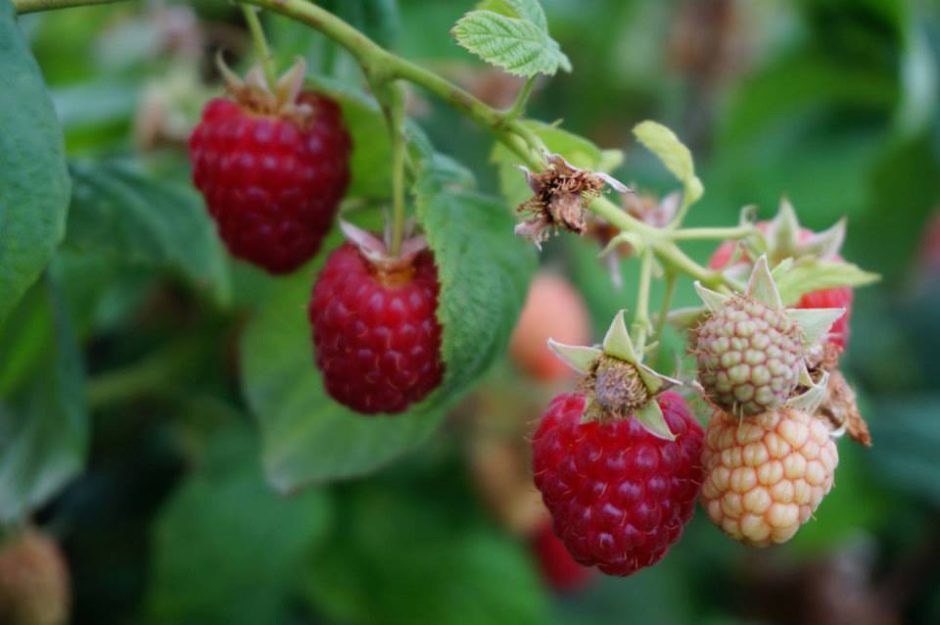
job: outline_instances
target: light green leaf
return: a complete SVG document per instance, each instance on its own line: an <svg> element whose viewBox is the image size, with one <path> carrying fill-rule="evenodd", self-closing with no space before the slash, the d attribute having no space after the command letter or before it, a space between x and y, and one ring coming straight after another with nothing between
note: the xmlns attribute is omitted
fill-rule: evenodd
<svg viewBox="0 0 940 625"><path fill-rule="evenodd" d="M156 525L154 552L154 567L147 607L154 621L168 625L198 623L202 625L255 625L261 623L283 623L287 621L289 593L300 570L304 554L326 536L330 518L330 502L325 493L314 490L289 499L272 492L265 482L258 466L253 434L239 426L215 434L204 464L188 477L166 505Z"/></svg>
<svg viewBox="0 0 940 625"><path fill-rule="evenodd" d="M546 30L527 20L509 17L489 10L476 10L468 13L459 19L452 30L452 34L460 45L489 64L499 66L509 73L520 76L529 77L539 74L554 75L559 69L571 71L570 61Z"/></svg>
<svg viewBox="0 0 940 625"><path fill-rule="evenodd" d="M538 0L484 0L478 4L476 8L480 10L488 10L509 17L520 18L530 22L544 31L548 30L547 20L544 12Z"/></svg>
<svg viewBox="0 0 940 625"><path fill-rule="evenodd" d="M42 373L34 377L34 384L8 404L0 404L0 523L20 521L59 492L83 467L88 448L89 427L85 403L84 372L78 345L73 333L70 320L52 276L43 285L43 302L39 305L45 308L54 328L55 340L50 342L46 360L42 364Z"/></svg>
<svg viewBox="0 0 940 625"><path fill-rule="evenodd" d="M822 261L807 257L794 262L790 270L783 273L777 280L777 285L784 303L788 305L795 304L804 294L819 290L840 287L859 287L874 283L879 280L879 275L864 271L854 264L843 261Z"/></svg>
<svg viewBox="0 0 940 625"><path fill-rule="evenodd" d="M0 132L0 324L48 263L64 232L69 196L69 180L64 158L63 135L45 87L40 70L16 23L16 12L9 0L0 0L0 118L2 125Z"/></svg>
<svg viewBox="0 0 940 625"><path fill-rule="evenodd" d="M437 315L444 329L442 351L446 367L443 385L428 398L407 413L388 418L363 417L329 400L314 362L310 330L305 311L320 260L277 285L268 300L248 326L242 340L242 376L247 398L261 425L264 464L269 478L278 490L291 491L304 485L365 474L395 459L419 445L435 430L448 406L504 352L525 296L528 279L535 266L533 250L517 241L512 233L512 218L501 204L465 190L466 172L449 159L421 152L427 147L417 134L412 146L419 164L419 183L416 213L435 256L441 286Z"/></svg>
<svg viewBox="0 0 940 625"><path fill-rule="evenodd" d="M227 302L229 295L229 282L224 250L215 232L214 226L197 193L192 189L160 180L125 162L97 162L73 162L71 169L74 182L68 234L65 243L72 250L114 254L116 262L138 263L146 266L172 269L189 278L195 286L211 290L218 301Z"/></svg>
<svg viewBox="0 0 940 625"><path fill-rule="evenodd" d="M657 156L671 173L684 185L683 208L686 208L700 198L704 192L703 185L696 175L692 156L689 150L670 129L663 125L652 121L644 121L634 127L633 131L635 136L643 145Z"/></svg>

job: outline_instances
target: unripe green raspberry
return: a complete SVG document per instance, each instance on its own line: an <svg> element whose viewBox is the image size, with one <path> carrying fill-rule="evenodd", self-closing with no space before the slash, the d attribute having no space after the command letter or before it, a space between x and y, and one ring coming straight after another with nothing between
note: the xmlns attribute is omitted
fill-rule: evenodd
<svg viewBox="0 0 940 625"><path fill-rule="evenodd" d="M800 327L782 310L777 310L748 297L737 295L728 299L723 306L710 312L696 329L695 351L698 367L698 378L710 400L727 412L738 415L756 415L782 406L798 386L803 355Z"/></svg>
<svg viewBox="0 0 940 625"><path fill-rule="evenodd" d="M701 502L713 523L734 539L756 546L787 542L811 516L832 486L838 459L837 449L825 421L789 407L742 419L717 411L708 423L702 461L705 472Z"/></svg>

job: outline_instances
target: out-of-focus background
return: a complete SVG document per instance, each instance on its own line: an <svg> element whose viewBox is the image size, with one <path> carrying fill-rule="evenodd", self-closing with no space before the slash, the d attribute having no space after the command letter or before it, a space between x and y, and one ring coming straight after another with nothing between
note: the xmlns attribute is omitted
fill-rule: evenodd
<svg viewBox="0 0 940 625"><path fill-rule="evenodd" d="M157 624L548 624L581 623L879 625L940 623L940 5L929 0L686 0L545 0L551 30L571 59L575 71L538 82L529 113L627 154L614 176L648 193L670 191L668 175L631 139L631 126L647 117L668 124L692 148L706 193L688 223L729 226L748 203L769 218L786 195L806 226L817 230L849 217L844 257L884 276L880 284L858 291L845 367L874 435L873 450L842 440L836 486L808 525L785 547L751 551L725 538L700 512L662 563L625 580L594 575L560 591L545 576L527 513L512 502L532 495L514 481L525 468L523 435L552 395L572 382L540 383L503 361L428 444L376 474L280 497L263 481L254 422L238 390L236 343L247 309L264 291L266 278L235 264L233 306L223 307L172 269L156 274L144 265L118 265L102 250L82 246L81 225L58 261L87 363L93 432L90 468L34 517L60 543L72 577L72 622L80 625ZM156 1L61 11L21 19L53 94L77 176L86 158L142 159L171 181L186 181L185 140L205 100L220 90L210 59L219 48L242 69L251 57L250 39L235 5L199 0L190 5ZM454 44L447 31L472 2L461 0L338 0L323 3L396 51L454 79L491 104L510 104L520 83L482 65ZM596 340L618 308L631 305L635 265L624 261L625 289L615 290L589 244L566 236L548 244L541 262L581 292ZM453 154L477 173L481 188L496 188L491 138L421 92L413 92L408 109L442 152ZM39 354L49 347L42 305L27 298L0 333L0 391L6 397L33 383ZM309 30L271 15L264 22L280 61L304 54L313 71L343 77L357 72L352 61ZM690 283L680 283L678 304L695 302ZM159 242L140 241L144 261L160 251ZM704 262L712 246L697 243L689 251Z"/></svg>

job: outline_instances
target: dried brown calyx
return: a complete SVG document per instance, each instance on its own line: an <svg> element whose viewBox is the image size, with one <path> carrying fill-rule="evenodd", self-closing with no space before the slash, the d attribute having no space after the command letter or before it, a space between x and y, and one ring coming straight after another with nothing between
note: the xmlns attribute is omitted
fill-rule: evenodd
<svg viewBox="0 0 940 625"><path fill-rule="evenodd" d="M589 202L599 196L605 184L622 193L628 192L628 188L608 175L576 168L558 154L548 154L548 166L543 172L533 173L522 167L533 196L518 207L517 212L527 216L525 221L517 225L515 233L530 239L538 246L554 232L560 229L580 234L587 230L586 209Z"/></svg>
<svg viewBox="0 0 940 625"><path fill-rule="evenodd" d="M829 373L826 396L818 410L819 416L826 418L837 429L845 428L845 430L852 439L867 447L872 447L872 438L867 424L862 417L858 408L855 394L840 371L836 370Z"/></svg>
<svg viewBox="0 0 940 625"><path fill-rule="evenodd" d="M588 407L586 417L590 420L605 420L628 417L651 400L651 395L636 367L629 363L607 355L603 355L597 359L590 374L583 378L580 390L586 394L594 397L595 401Z"/></svg>

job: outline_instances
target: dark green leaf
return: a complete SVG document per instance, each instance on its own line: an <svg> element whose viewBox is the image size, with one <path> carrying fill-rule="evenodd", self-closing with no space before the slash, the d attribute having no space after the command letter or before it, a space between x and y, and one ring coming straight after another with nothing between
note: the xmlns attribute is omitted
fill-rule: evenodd
<svg viewBox="0 0 940 625"><path fill-rule="evenodd" d="M0 324L48 263L64 233L69 194L69 179L65 164L62 132L45 89L40 71L15 21L15 10L9 0L0 0L0 119L3 127L0 133L0 295Z"/></svg>
<svg viewBox="0 0 940 625"><path fill-rule="evenodd" d="M84 374L79 349L72 331L71 322L54 281L48 278L44 304L53 323L55 340L49 347L42 374L35 376L32 386L20 397L8 404L0 404L0 523L20 520L53 496L82 469L87 451L89 430L85 404Z"/></svg>
<svg viewBox="0 0 940 625"><path fill-rule="evenodd" d="M157 524L153 580L149 600L149 611L154 621L162 624L279 625L285 622L287 601L304 552L324 536L330 517L329 500L324 493L314 491L289 499L270 492L257 465L257 454L251 431L233 428L216 434L204 463L182 486L168 503Z"/></svg>
<svg viewBox="0 0 940 625"><path fill-rule="evenodd" d="M940 507L940 483L937 478L940 473L940 455L936 452L940 445L940 421L936 418L940 411L940 397L932 395L882 401L873 406L874 415L870 423L874 444L870 452L871 461L877 469L875 473L883 481L900 490L928 500Z"/></svg>
<svg viewBox="0 0 940 625"><path fill-rule="evenodd" d="M186 276L198 287L211 289L218 301L228 301L229 283L224 250L214 230L214 226L197 193L192 189L155 179L127 163L115 162L75 162L71 167L74 185L66 244L73 250L112 253L117 262L139 263L148 266L173 269Z"/></svg>
<svg viewBox="0 0 940 625"><path fill-rule="evenodd" d="M402 491L384 487L361 488L350 497L334 533L310 559L304 579L305 594L317 610L343 623L370 625L488 625L492 623L539 624L550 623L546 596L521 545L473 516L454 514L459 504L436 497L417 498Z"/></svg>

